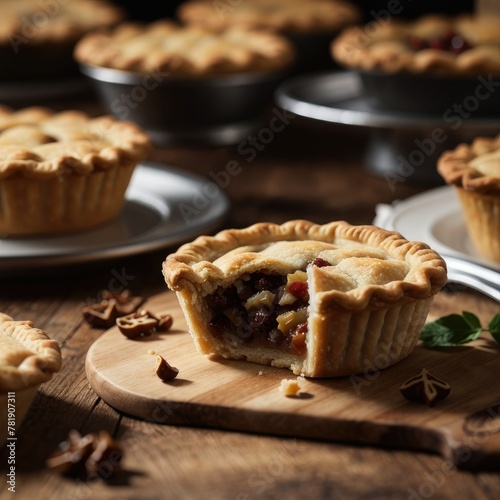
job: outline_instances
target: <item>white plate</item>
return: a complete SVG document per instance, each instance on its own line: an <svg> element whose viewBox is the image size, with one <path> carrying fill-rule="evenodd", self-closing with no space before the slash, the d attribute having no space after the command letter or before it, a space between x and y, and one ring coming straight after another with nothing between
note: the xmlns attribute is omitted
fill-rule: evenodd
<svg viewBox="0 0 500 500"><path fill-rule="evenodd" d="M453 187L445 186L430 190L402 201L398 202L391 206L383 205L377 207L377 215L374 224L387 229L400 232L406 239L424 242L439 253L456 257L469 261L500 271L498 264L484 258L475 251L468 235L458 198Z"/></svg>
<svg viewBox="0 0 500 500"><path fill-rule="evenodd" d="M125 206L120 216L113 221L96 229L80 233L62 236L27 238L0 238L0 272L80 263L141 253L180 243L215 228L227 214L229 207L228 198L215 183L177 169L153 162L144 162L136 168L127 192Z"/></svg>

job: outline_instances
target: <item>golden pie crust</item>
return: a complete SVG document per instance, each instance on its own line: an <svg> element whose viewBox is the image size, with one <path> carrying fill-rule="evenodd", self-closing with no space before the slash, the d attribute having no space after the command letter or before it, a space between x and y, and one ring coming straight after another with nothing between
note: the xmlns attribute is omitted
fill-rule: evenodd
<svg viewBox="0 0 500 500"><path fill-rule="evenodd" d="M34 327L32 321L15 321L8 315L0 312L0 405L2 409L0 413L0 447L10 437L14 437L22 422L40 385L50 380L54 374L60 370L62 361L59 345L55 340L50 339L44 331Z"/></svg>
<svg viewBox="0 0 500 500"><path fill-rule="evenodd" d="M34 327L32 321L15 321L8 315L0 312L0 393L22 390L48 381L61 368L61 355L59 345L56 340L51 340L43 330Z"/></svg>
<svg viewBox="0 0 500 500"><path fill-rule="evenodd" d="M477 138L470 144L462 144L452 151L445 152L438 160L438 171L447 184L454 185L461 204L468 232L473 244L478 252L485 257L500 264L500 135L495 138Z"/></svg>
<svg viewBox="0 0 500 500"><path fill-rule="evenodd" d="M407 73L431 75L473 77L480 75L500 75L500 18L482 18L465 15L451 18L436 14L423 17L414 21L392 20L388 22L347 28L332 42L331 51L333 58L340 64L349 68L364 70L378 70L388 73ZM428 48L416 51L411 48L409 40L413 37L429 40L448 34L455 33L465 39L473 47L456 55L451 51Z"/></svg>
<svg viewBox="0 0 500 500"><path fill-rule="evenodd" d="M5 235L27 235L55 233L78 230L95 226L111 219L119 213L123 204L124 195L135 166L147 156L150 150L150 143L147 134L134 124L117 120L109 116L93 118L79 111L54 112L44 108L28 108L18 111L2 107L0 111L0 199L0 234Z"/></svg>
<svg viewBox="0 0 500 500"><path fill-rule="evenodd" d="M362 16L360 10L352 3L342 0L309 0L305 2L301 0L259 0L245 1L233 7L229 5L216 6L212 0L192 0L184 3L180 6L177 13L179 18L186 23L213 28L218 28L230 26L241 26L246 28L271 30L277 32L289 34L323 33L335 31L349 24L359 22Z"/></svg>
<svg viewBox="0 0 500 500"><path fill-rule="evenodd" d="M0 78L4 80L13 82L36 78L42 80L60 78L67 80L79 76L78 67L72 55L76 42L85 34L94 30L113 26L125 18L123 10L109 2L97 0L62 1L58 0L49 1L31 0L2 0L0 20Z"/></svg>
<svg viewBox="0 0 500 500"><path fill-rule="evenodd" d="M2 0L1 5L2 14L0 18L0 43L7 44L12 48L11 44L16 42L16 37L26 39L31 44L50 42L75 41L86 33L98 29L111 26L121 21L124 17L124 13L121 8L103 0L86 0L70 1L40 2L40 0Z"/></svg>
<svg viewBox="0 0 500 500"><path fill-rule="evenodd" d="M439 255L423 243L406 241L400 234L371 226L352 226L345 222L334 222L319 226L303 219L282 224L260 223L244 229L225 230L214 236L203 236L179 248L177 252L168 256L163 265L163 271L167 285L176 292L198 351L204 354L216 353L230 359L245 359L252 362L291 369L295 374L313 377L326 377L361 373L373 366L384 368L409 355L417 342L434 296L446 283L446 267ZM307 308L307 332L305 336L305 352L299 353L272 347L264 343L253 344L232 334L222 336L214 334L209 323L214 313L209 299L214 293L256 273L288 276L298 270L307 274L309 301ZM329 263L325 268L310 264L319 258Z"/></svg>
<svg viewBox="0 0 500 500"><path fill-rule="evenodd" d="M294 50L290 42L278 35L255 30L232 27L214 30L201 27L182 26L167 20L161 20L147 25L136 23L125 23L113 30L104 31L87 35L78 44L75 51L75 57L81 64L139 72L168 72L172 75L199 76L251 72L268 72L279 71L290 66L294 59Z"/></svg>

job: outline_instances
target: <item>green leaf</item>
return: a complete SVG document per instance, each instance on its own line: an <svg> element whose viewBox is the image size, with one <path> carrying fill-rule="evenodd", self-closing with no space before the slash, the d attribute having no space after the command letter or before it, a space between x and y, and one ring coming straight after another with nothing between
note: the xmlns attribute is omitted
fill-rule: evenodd
<svg viewBox="0 0 500 500"><path fill-rule="evenodd" d="M496 341L498 343L500 343L500 314L496 314L493 318L489 324L488 328L492 336Z"/></svg>
<svg viewBox="0 0 500 500"><path fill-rule="evenodd" d="M476 329L481 329L481 325L480 321L478 317L472 313L467 311L462 311L462 315L464 319L471 328Z"/></svg>
<svg viewBox="0 0 500 500"><path fill-rule="evenodd" d="M426 324L423 329L420 336L421 339L427 347L445 347L454 346L475 340L480 334L482 330L479 320L471 313L466 313L462 315L453 314L443 317L433 322Z"/></svg>

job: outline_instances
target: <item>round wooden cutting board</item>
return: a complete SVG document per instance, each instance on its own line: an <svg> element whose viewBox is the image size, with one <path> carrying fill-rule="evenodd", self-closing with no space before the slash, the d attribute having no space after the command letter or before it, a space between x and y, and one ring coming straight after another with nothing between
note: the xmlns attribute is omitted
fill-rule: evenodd
<svg viewBox="0 0 500 500"><path fill-rule="evenodd" d="M175 294L166 292L149 299L143 307L156 314L171 313L175 321L171 330L135 340L127 339L115 326L106 332L90 347L86 360L86 373L92 388L107 403L118 410L154 423L202 426L270 434L408 448L438 452L462 468L489 468L500 467L500 395L497 385L500 375L500 350L485 338L463 347L433 350L418 346L408 358L385 370L370 370L363 374L333 379L305 379L298 397L286 397L278 390L282 380L297 378L287 370L240 361L226 360L217 356L203 356L196 351ZM407 401L399 391L400 384L420 372L423 367L452 386L450 397L433 407ZM156 353L160 354L172 365L179 369L179 376L171 382L164 382L155 375Z"/></svg>

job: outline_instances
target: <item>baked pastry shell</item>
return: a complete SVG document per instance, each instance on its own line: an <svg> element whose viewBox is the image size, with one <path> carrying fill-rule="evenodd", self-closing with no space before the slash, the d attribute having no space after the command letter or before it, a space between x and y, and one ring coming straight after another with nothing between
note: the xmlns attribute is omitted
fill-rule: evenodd
<svg viewBox="0 0 500 500"><path fill-rule="evenodd" d="M60 115L46 108L31 108L15 111L6 108L2 113L4 132L27 123L31 125L63 116L70 121L65 124L68 129L74 127L78 133L79 123L84 129L92 123L94 134L110 137L110 142L96 148L89 153L79 153L74 144L61 139L61 149L55 153L42 156L20 142L13 143L14 151L7 152L1 163L0 180L0 236L5 237L48 235L75 232L99 226L117 217L123 207L126 190L136 165L148 156L151 147L148 135L133 123L125 123L108 116L94 118L76 111L67 111ZM76 144L81 144L84 150L93 141L91 136L87 142L81 138ZM10 148L6 141L2 146Z"/></svg>
<svg viewBox="0 0 500 500"><path fill-rule="evenodd" d="M366 92L378 105L402 111L444 113L450 106L463 103L467 97L467 108L474 106L474 114L488 115L497 114L500 110L500 96L495 90L500 70L500 52L497 56L475 47L457 56L445 50L427 49L414 52L405 49L405 38L417 34L425 37L424 32L437 32L462 26L467 28L466 35L474 24L474 18L466 15L455 18L447 18L440 15L429 15L412 22L393 21L379 25L371 24L346 28L331 44L330 51L333 59L340 65L348 69L358 72ZM486 36L476 33L477 43L491 43ZM379 43L379 49L370 51L372 41ZM500 44L497 34L491 36L497 39L496 43Z"/></svg>
<svg viewBox="0 0 500 500"><path fill-rule="evenodd" d="M446 183L454 186L461 205L468 233L473 245L477 252L497 265L500 263L500 177L484 175L469 164L482 154L487 153L500 148L500 135L496 138L478 138L470 144L462 144L452 151L445 152L438 160L438 171Z"/></svg>
<svg viewBox="0 0 500 500"><path fill-rule="evenodd" d="M90 80L107 111L118 118L134 121L148 132L153 142L159 145L187 145L196 144L221 145L238 143L260 125L266 111L271 104L274 91L286 76L285 72L240 73L208 76L178 76L163 72L148 74L81 64L80 69ZM124 96L128 96L128 102L124 100Z"/></svg>
<svg viewBox="0 0 500 500"><path fill-rule="evenodd" d="M292 370L295 374L313 377L328 377L349 375L387 367L408 356L416 345L434 296L446 284L446 266L441 257L422 243L406 241L401 235L370 226L352 226L344 222L336 222L321 226L299 219L281 225L262 223L240 230L225 230L213 237L201 237L169 256L164 263L163 270L167 285L176 292L190 331L198 351L203 354L215 353L230 359L242 359ZM298 356L260 346L256 348L227 338L221 341L208 333L207 322L212 314L204 299L219 286L225 287L233 282L236 274L250 273L265 269L265 262L236 261L228 277L211 262L233 249L242 246L272 242L312 240L336 243L355 241L388 251L391 257L407 261L412 269L410 278L381 285L366 286L348 293L337 290L314 292L310 284L309 291L311 298L308 313L309 332L306 336L307 351L305 355ZM308 266L308 283L319 278L314 274L320 271L314 266ZM284 263L282 269L273 268L273 272L291 273L289 264Z"/></svg>
<svg viewBox="0 0 500 500"><path fill-rule="evenodd" d="M51 379L53 375L59 371L62 361L59 345L55 340L51 340L44 331L34 328L32 322L20 321L14 321L7 315L0 313L0 329L7 331L7 336L13 339L19 339L19 345L21 349L28 345L30 336L34 336L43 346L38 352L34 351L32 355L24 360L20 369L14 375L9 371L0 370L0 447L4 444L9 436L9 428L15 427L17 433L31 405L40 386ZM13 419L9 418L8 410L14 408L15 426L10 425ZM16 402L11 402L13 393Z"/></svg>
<svg viewBox="0 0 500 500"><path fill-rule="evenodd" d="M123 207L126 191L136 163L122 166L116 166L107 170L96 171L84 176L73 173L45 180L32 179L19 175L0 180L0 196L4 201L0 214L0 235L10 237L58 234L76 232L93 228L110 221L118 216Z"/></svg>
<svg viewBox="0 0 500 500"><path fill-rule="evenodd" d="M19 81L37 79L53 81L54 79L74 77L79 76L78 66L73 57L73 51L80 38L88 32L106 27L111 27L125 19L126 15L124 10L111 2L103 2L95 13L96 4L88 3L88 10L93 10L96 15L94 27L84 27L73 21L68 20L65 26L59 24L56 29L51 29L51 19L57 17L61 8L69 2L63 2L34 4L35 12L31 20L29 14L29 9L13 25L4 25L4 31L0 33L0 59L3 63L0 67L0 80L5 81Z"/></svg>

